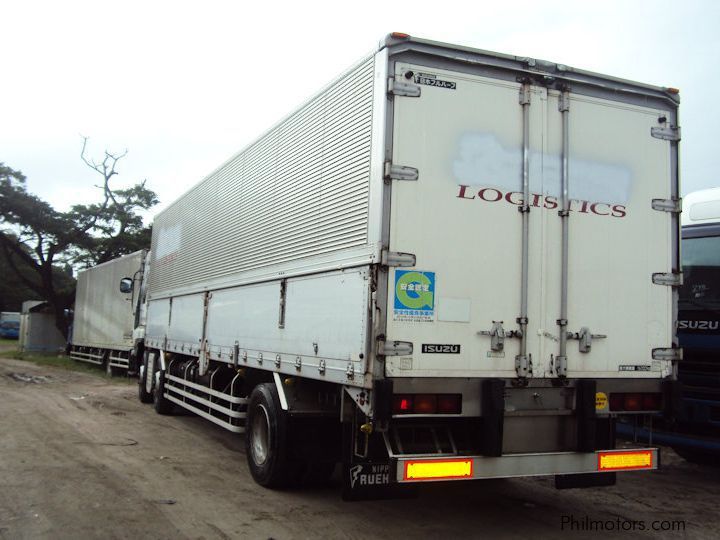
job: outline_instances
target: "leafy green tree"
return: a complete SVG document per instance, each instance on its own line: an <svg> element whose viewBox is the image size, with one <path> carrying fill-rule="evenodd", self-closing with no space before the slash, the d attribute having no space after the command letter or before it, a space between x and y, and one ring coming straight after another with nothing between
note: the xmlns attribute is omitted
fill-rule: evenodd
<svg viewBox="0 0 720 540"><path fill-rule="evenodd" d="M149 246L150 242L150 228L144 226L139 211L148 210L158 202L156 194L147 188L145 180L127 189L113 189L111 182L117 174L117 164L128 153L114 154L106 151L102 160L97 162L86 157L87 138L83 138L81 159L102 177L102 183L98 186L102 193L101 202L74 206L67 212L58 211L45 201L27 191L26 178L21 172L0 163L0 255L22 284L53 306L58 328L66 335L67 330L63 312L74 303L75 280L62 278L68 274L63 268L94 265Z"/></svg>
<svg viewBox="0 0 720 540"><path fill-rule="evenodd" d="M14 271L8 258L11 258L15 266L22 269L23 275L32 275L32 270L24 265L23 261L16 256L9 254L9 257L0 252L0 311L7 311L16 312L21 310L22 301L37 299L37 293L26 285Z"/></svg>
<svg viewBox="0 0 720 540"><path fill-rule="evenodd" d="M37 292L40 284L36 272L14 253L3 253L2 248L0 248L0 289L0 311L9 311L13 312L20 311L24 301L41 299L42 295ZM68 266L63 267L56 265L53 269L53 278L56 289L63 290L74 287L75 280L72 276L72 268ZM33 282L32 288L27 285L27 281ZM17 272L13 269L17 267Z"/></svg>

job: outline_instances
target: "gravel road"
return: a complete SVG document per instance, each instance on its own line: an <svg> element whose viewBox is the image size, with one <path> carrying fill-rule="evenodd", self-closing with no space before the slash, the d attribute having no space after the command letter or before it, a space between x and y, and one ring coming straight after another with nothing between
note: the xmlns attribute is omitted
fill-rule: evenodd
<svg viewBox="0 0 720 540"><path fill-rule="evenodd" d="M91 375L0 358L0 539L157 538L179 539L244 538L391 538L556 538L561 536L591 538L643 538L659 536L652 528L657 520L683 520L685 530L661 534L668 538L720 538L720 470L688 464L670 450L663 449L663 470L651 473L625 473L614 488L556 491L548 478L425 485L413 499L343 503L338 484L304 491L269 491L254 484L246 467L242 438L193 416L162 417L136 399L136 386ZM581 531L586 519L603 521L606 531ZM572 531L570 517L577 522Z"/></svg>

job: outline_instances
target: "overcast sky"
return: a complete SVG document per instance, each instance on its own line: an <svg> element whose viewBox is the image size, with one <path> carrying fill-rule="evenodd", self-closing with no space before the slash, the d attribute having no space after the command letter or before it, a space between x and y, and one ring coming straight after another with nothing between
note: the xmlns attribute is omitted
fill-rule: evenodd
<svg viewBox="0 0 720 540"><path fill-rule="evenodd" d="M720 85L720 1L522 1L379 1L281 2L201 1L39 1L25 0L0 3L0 52L4 80L0 90L0 161L26 174L30 190L62 209L95 199L96 174L80 162L81 134L90 136L90 153L100 158L104 149L130 152L120 164L118 186L146 178L165 206L375 47L382 36L393 31L500 52L545 59L585 69L681 90L681 177L683 193L720 185L715 173L720 167L720 149L714 129L720 124L720 107L717 96Z"/></svg>

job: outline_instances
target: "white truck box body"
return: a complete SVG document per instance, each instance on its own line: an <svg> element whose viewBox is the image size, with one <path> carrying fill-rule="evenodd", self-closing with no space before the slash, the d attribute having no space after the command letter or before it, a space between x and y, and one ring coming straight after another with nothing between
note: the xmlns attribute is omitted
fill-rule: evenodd
<svg viewBox="0 0 720 540"><path fill-rule="evenodd" d="M504 321L505 329L516 329L520 303L521 220L518 212L522 157L522 111L517 101L522 84L399 62L395 68L396 78L403 80L406 72L429 72L432 77L455 84L454 89L423 85L421 97L395 99L393 162L419 169L419 180L393 185L390 231L390 250L416 254L418 271L434 272L434 311L431 322L421 322L422 317L389 316L387 336L415 344L412 357L391 357L386 366L391 376L513 377L520 339L507 339L503 353L492 352L489 336L477 335L478 330L490 330L494 321ZM669 110L571 94L569 106L569 196L573 200L569 221L569 331L576 332L583 326L607 338L594 339L590 353L580 353L577 340L568 342L568 377L663 377L670 374L671 363L652 359L651 350L669 346L674 336L672 287L653 284L652 273L668 271L673 266L672 215L651 208L652 199L670 199L672 186L669 143L651 136L651 130ZM562 142L558 92L533 85L530 100L530 220L528 344L533 377L557 377L552 360L558 353L561 272L561 233L558 207ZM460 354L422 354L421 343L462 345ZM389 295L388 313L394 311L395 294Z"/></svg>
<svg viewBox="0 0 720 540"><path fill-rule="evenodd" d="M77 284L72 339L72 346L77 347L85 347L123 351L130 351L133 346L133 330L135 322L135 308L137 301L137 286L133 293L122 293L119 289L121 278L139 278L136 273L142 269L145 253L141 250L79 272Z"/></svg>
<svg viewBox="0 0 720 540"><path fill-rule="evenodd" d="M200 183L154 219L149 293L146 345L180 353L199 355L204 345L209 358L231 361L237 342L242 363L342 382L347 381L349 371L358 385L370 384L364 377L368 363L369 264L379 258L379 216L371 216L371 146L376 76L374 57L366 59ZM281 279L286 279L286 308L284 329L278 326ZM207 293L207 320L203 316Z"/></svg>
<svg viewBox="0 0 720 540"><path fill-rule="evenodd" d="M370 389L377 375L399 379L515 377L519 338L506 338L504 351L492 351L486 331L498 320L508 331L518 329L521 281L521 206L523 120L518 77L530 77L529 154L528 352L532 360L531 378L556 378L560 308L561 233L558 203L562 140L555 76L569 85L569 195L573 200L569 219L568 332L587 328L594 336L589 352L580 352L578 340L568 341L568 378L664 378L672 373L671 359L653 359L653 349L669 350L674 344L674 287L654 283L652 275L678 272L678 214L652 208L654 199L671 202L678 198L677 141L653 135L677 124L677 98L665 89L614 79L553 64L411 38L391 40L189 191L154 219L146 347ZM398 179L391 166L416 168L417 179ZM400 267L396 253L415 255L415 264ZM447 353L423 345L447 345ZM420 96L403 96L404 85Z"/></svg>

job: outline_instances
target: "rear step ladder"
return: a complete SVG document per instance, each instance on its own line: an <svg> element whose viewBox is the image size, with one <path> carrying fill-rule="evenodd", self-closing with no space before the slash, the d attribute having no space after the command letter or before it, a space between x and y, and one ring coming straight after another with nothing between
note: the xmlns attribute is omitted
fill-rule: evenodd
<svg viewBox="0 0 720 540"><path fill-rule="evenodd" d="M456 456L460 455L451 431L448 427L434 425L419 425L402 427L394 426L382 433L389 458L427 457L431 456L440 457Z"/></svg>

